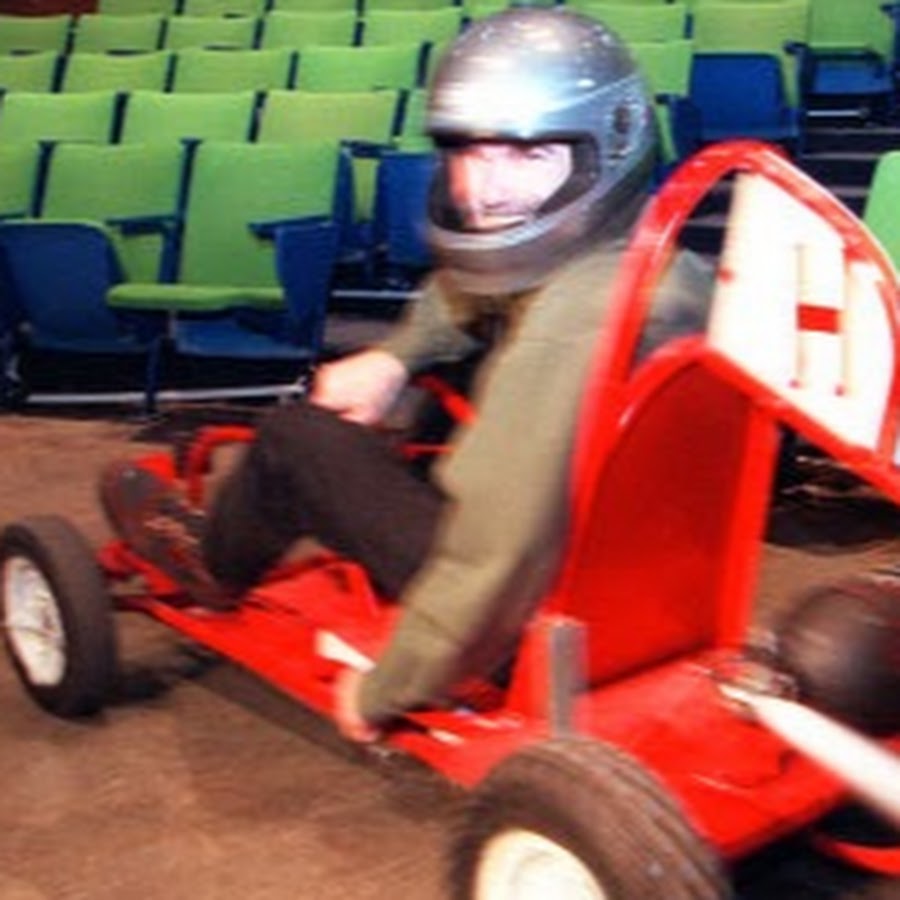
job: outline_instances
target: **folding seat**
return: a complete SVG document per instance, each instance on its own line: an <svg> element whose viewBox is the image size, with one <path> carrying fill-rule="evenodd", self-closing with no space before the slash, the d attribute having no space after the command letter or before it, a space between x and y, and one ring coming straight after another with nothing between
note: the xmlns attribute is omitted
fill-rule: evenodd
<svg viewBox="0 0 900 900"><path fill-rule="evenodd" d="M460 32L462 25L462 8L454 6L446 6L442 8L430 9L371 9L367 11L362 21L361 41L364 46L372 46L402 43L425 42L432 44L443 44L452 40Z"/></svg>
<svg viewBox="0 0 900 900"><path fill-rule="evenodd" d="M351 9L319 12L283 11L275 9L262 19L262 30L259 43L261 48L286 48L301 50L312 45L352 46L355 42L358 26L358 21L355 11Z"/></svg>
<svg viewBox="0 0 900 900"><path fill-rule="evenodd" d="M308 360L314 356L331 279L338 229L333 217L340 159L338 143L313 141L291 144L206 141L196 146L184 212L178 265L171 282L122 283L111 288L108 301L117 309L166 310L174 315L171 332L177 351L190 356ZM284 292L276 259L291 260L289 296Z"/></svg>
<svg viewBox="0 0 900 900"><path fill-rule="evenodd" d="M155 279L171 261L164 261L165 235L174 229L180 191L185 171L185 149L176 141L156 140L150 143L108 144L58 143L50 152L38 214L41 220L84 220L102 224L116 250L124 277L139 280Z"/></svg>
<svg viewBox="0 0 900 900"><path fill-rule="evenodd" d="M466 18L473 20L477 20L501 11L512 5L511 0L464 0L462 5ZM568 5L575 9L574 4L570 3Z"/></svg>
<svg viewBox="0 0 900 900"><path fill-rule="evenodd" d="M155 278L164 268L165 232L174 233L184 166L184 149L176 144L102 145L71 142L58 144L51 150L38 218L0 224L0 249L6 262L13 300L25 327L17 336L14 357L49 351L78 355L109 354L143 359L141 382L146 405L152 408L158 362L166 331L164 317L142 313L119 313L107 306L106 293L111 285L130 278Z"/></svg>
<svg viewBox="0 0 900 900"><path fill-rule="evenodd" d="M353 167L354 195L354 218L360 222L370 221L372 215L377 157L380 151L390 146L397 129L400 110L400 92L385 90L380 91L340 92L272 91L267 94L261 113L257 137L259 142L304 142L310 140L324 140L343 141L350 151L357 155Z"/></svg>
<svg viewBox="0 0 900 900"><path fill-rule="evenodd" d="M806 40L809 5L807 0L778 0L774 2L725 2L714 0L695 3L692 13L692 33L695 55L710 53L726 53L769 54L777 59L781 68L785 98L790 106L796 107L800 101L799 68L795 50Z"/></svg>
<svg viewBox="0 0 900 900"><path fill-rule="evenodd" d="M21 91L7 94L0 105L0 141L41 141L72 140L106 142L112 140L116 123L117 97L115 91L97 91L78 94L36 93Z"/></svg>
<svg viewBox="0 0 900 900"><path fill-rule="evenodd" d="M267 0L182 0L180 12L184 15L193 16L261 16L267 11Z"/></svg>
<svg viewBox="0 0 900 900"><path fill-rule="evenodd" d="M177 51L190 47L223 47L241 49L250 49L255 47L259 20L255 17L224 17L175 15L167 18L163 36L163 48Z"/></svg>
<svg viewBox="0 0 900 900"><path fill-rule="evenodd" d="M426 46L419 43L385 45L384 46L352 47L310 46L301 52L297 77L297 86L304 91L362 91L380 88L411 89L419 86L422 80Z"/></svg>
<svg viewBox="0 0 900 900"><path fill-rule="evenodd" d="M695 53L691 73L690 99L699 112L699 141L705 143L735 138L749 138L779 143L792 152L799 151L802 137L800 111L788 103L784 90L783 71L777 58L771 53Z"/></svg>
<svg viewBox="0 0 900 900"><path fill-rule="evenodd" d="M880 241L891 258L896 269L900 272L900 217L897 212L900 207L900 151L890 151L880 157L873 175L863 213L863 221Z"/></svg>
<svg viewBox="0 0 900 900"><path fill-rule="evenodd" d="M0 15L0 53L15 52L30 52L51 51L55 53L65 53L68 48L72 16L66 15L28 16Z"/></svg>
<svg viewBox="0 0 900 900"><path fill-rule="evenodd" d="M123 15L141 15L149 13L157 13L164 16L172 15L178 12L180 0L97 0L97 12L106 14Z"/></svg>
<svg viewBox="0 0 900 900"><path fill-rule="evenodd" d="M79 92L105 90L124 92L139 90L163 91L168 88L174 55L169 51L151 51L127 54L82 52L68 54L63 68L59 90L63 92Z"/></svg>
<svg viewBox="0 0 900 900"><path fill-rule="evenodd" d="M61 57L52 50L31 53L15 54L0 54L0 93L21 90L36 92L50 91L54 89Z"/></svg>
<svg viewBox="0 0 900 900"><path fill-rule="evenodd" d="M894 73L897 62L897 24L900 19L900 7L886 4L881 0L836 0L810 0L809 27L804 57L806 98L850 97L869 98L885 106L894 90Z"/></svg>
<svg viewBox="0 0 900 900"><path fill-rule="evenodd" d="M691 73L693 62L693 42L689 39L682 39L657 42L632 42L629 46L654 98L654 102L660 134L663 167L661 175L674 163L684 158L696 149L699 138L699 122L697 109L689 98Z"/></svg>
<svg viewBox="0 0 900 900"><path fill-rule="evenodd" d="M256 94L252 91L237 91L221 93L173 93L137 90L128 95L122 120L120 140L124 142L192 139L245 140L249 138L253 127Z"/></svg>
<svg viewBox="0 0 900 900"><path fill-rule="evenodd" d="M427 150L414 151L398 150L385 152L380 158L377 175L372 233L375 279L379 285L397 290L410 290L434 262L425 237L427 204L436 162L435 154Z"/></svg>
<svg viewBox="0 0 900 900"><path fill-rule="evenodd" d="M117 15L98 13L80 16L76 21L72 36L72 51L103 52L108 51L123 52L152 51L158 49L160 44L164 17L159 14L150 13L141 15Z"/></svg>
<svg viewBox="0 0 900 900"><path fill-rule="evenodd" d="M171 88L173 92L192 92L259 91L291 87L295 66L295 53L287 48L251 50L188 48L177 53Z"/></svg>
<svg viewBox="0 0 900 900"><path fill-rule="evenodd" d="M684 2L675 2L657 5L621 2L601 2L586 2L579 7L579 11L601 22L610 28L620 37L627 42L647 42L675 40L686 37L688 29L688 8Z"/></svg>

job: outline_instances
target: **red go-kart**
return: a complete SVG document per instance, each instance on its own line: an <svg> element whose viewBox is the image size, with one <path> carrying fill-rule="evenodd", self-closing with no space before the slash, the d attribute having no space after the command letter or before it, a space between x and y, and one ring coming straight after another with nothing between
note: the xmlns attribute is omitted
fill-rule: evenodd
<svg viewBox="0 0 900 900"><path fill-rule="evenodd" d="M524 634L507 685L489 690L462 684L449 707L411 713L382 739L471 790L471 815L454 852L458 896L493 899L560 896L628 900L727 897L728 864L822 817L855 794L895 824L900 820L900 595L895 577L868 577L821 588L774 647L762 650L751 641L754 591L781 434L795 434L895 503L900 503L898 460L898 290L895 272L882 249L849 211L772 149L750 141L710 147L689 161L664 185L642 218L621 269L580 421L571 493L571 529L561 573ZM325 717L333 716L333 682L344 666L369 667L391 632L398 611L375 595L362 569L332 555L305 564L251 591L236 611L214 612L174 602L180 587L118 540L94 552L64 519L42 516L9 524L0 540L6 642L18 674L35 700L54 714L75 715L98 709L110 687L115 663L114 610L143 612L250 670ZM653 296L687 218L712 188L733 178L731 211L705 333L673 339L643 359L635 354ZM142 461L201 501L211 455L221 443L250 437L244 428L213 428L200 433L186 454L155 453ZM900 872L896 851L833 844L834 851L889 872Z"/></svg>

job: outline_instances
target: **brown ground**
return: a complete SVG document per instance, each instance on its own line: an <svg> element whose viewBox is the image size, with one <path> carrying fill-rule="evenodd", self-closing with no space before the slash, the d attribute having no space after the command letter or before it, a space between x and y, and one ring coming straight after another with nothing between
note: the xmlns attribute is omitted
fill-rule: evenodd
<svg viewBox="0 0 900 900"><path fill-rule="evenodd" d="M120 616L124 663L121 697L97 720L77 723L54 720L27 700L8 664L0 665L0 900L285 900L289 898L433 900L446 896L442 881L444 852L461 797L402 760L376 760L337 741L330 729L234 667L209 661L160 626L135 616ZM157 427L125 418L4 416L0 420L4 464L0 473L0 514L5 521L40 512L65 514L97 542L107 533L94 497L93 484L102 462L124 454L134 455L185 425L176 414ZM808 496L778 523L779 546L769 546L760 594L765 610L772 612L798 584L892 558L897 551L898 517L865 493L832 486L813 504ZM750 900L886 900L900 896L897 882L859 877L791 842L755 859L742 876L741 897Z"/></svg>

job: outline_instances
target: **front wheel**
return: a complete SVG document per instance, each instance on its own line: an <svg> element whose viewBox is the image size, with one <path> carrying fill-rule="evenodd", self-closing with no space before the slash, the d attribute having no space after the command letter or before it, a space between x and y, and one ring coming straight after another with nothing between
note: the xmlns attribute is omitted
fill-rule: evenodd
<svg viewBox="0 0 900 900"><path fill-rule="evenodd" d="M19 679L35 701L46 710L60 717L74 717L99 711L111 691L116 667L116 653L112 609L104 580L91 549L79 532L60 516L37 516L11 523L0 535L0 560L2 567L0 598L6 646Z"/></svg>
<svg viewBox="0 0 900 900"><path fill-rule="evenodd" d="M610 746L586 739L561 739L532 746L500 764L474 792L455 853L452 877L457 900L647 900L661 896L671 900L722 900L732 895L716 855L693 831L661 785L634 760Z"/></svg>

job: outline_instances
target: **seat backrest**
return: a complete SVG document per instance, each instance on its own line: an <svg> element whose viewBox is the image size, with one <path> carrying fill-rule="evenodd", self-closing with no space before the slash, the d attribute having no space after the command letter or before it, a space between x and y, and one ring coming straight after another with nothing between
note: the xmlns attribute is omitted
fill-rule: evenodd
<svg viewBox="0 0 900 900"><path fill-rule="evenodd" d="M57 144L50 153L39 211L41 219L88 220L110 225L125 279L139 281L155 280L159 277L165 246L162 229L144 229L132 234L119 229L114 223L118 221L170 217L172 225L177 212L184 171L184 149L177 141L165 142L97 145L77 143Z"/></svg>
<svg viewBox="0 0 900 900"><path fill-rule="evenodd" d="M452 40L460 32L462 25L462 11L460 7L446 5L440 8L430 9L368 9L364 14L361 38L364 46L419 42L442 43Z"/></svg>
<svg viewBox="0 0 900 900"><path fill-rule="evenodd" d="M867 49L876 52L885 60L894 60L895 27L892 19L882 8L885 4L880 0L856 0L852 3L839 0L810 0L808 40L811 48L825 50L839 48Z"/></svg>
<svg viewBox="0 0 900 900"><path fill-rule="evenodd" d="M253 91L239 91L224 93L172 93L138 90L129 94L125 108L120 137L122 142L165 140L194 139L247 140L252 129L256 96Z"/></svg>
<svg viewBox="0 0 900 900"><path fill-rule="evenodd" d="M0 140L25 141L73 140L107 142L111 140L115 124L116 108L116 93L112 91L98 91L76 94L35 93L22 91L7 94L0 105Z"/></svg>
<svg viewBox="0 0 900 900"><path fill-rule="evenodd" d="M266 12L267 6L267 0L182 0L181 13L185 15L196 16L259 16Z"/></svg>
<svg viewBox="0 0 900 900"><path fill-rule="evenodd" d="M686 99L690 92L690 78L693 61L693 40L686 38L664 41L630 42L629 47L644 77L653 96L663 98L655 102L655 108L661 143L663 160L668 163L678 159L680 155L675 135L676 124L673 118L676 114L672 102L675 98Z"/></svg>
<svg viewBox="0 0 900 900"><path fill-rule="evenodd" d="M261 91L290 87L295 63L294 53L291 49L279 48L254 50L187 48L177 53L171 89L176 92L197 92L212 93L230 91Z"/></svg>
<svg viewBox="0 0 900 900"><path fill-rule="evenodd" d="M412 5L409 0L364 0L363 7L363 12L366 14L372 11L387 9L388 10L406 10L413 9L420 11L438 9L442 9L451 4L446 0L418 0Z"/></svg>
<svg viewBox="0 0 900 900"><path fill-rule="evenodd" d="M261 141L278 142L314 139L353 140L388 143L395 133L400 97L399 92L392 90L331 92L274 90L267 93L261 113L257 139Z"/></svg>
<svg viewBox="0 0 900 900"><path fill-rule="evenodd" d="M180 0L97 0L97 11L104 14L127 15L141 15L149 13L156 13L166 16L176 14Z"/></svg>
<svg viewBox="0 0 900 900"><path fill-rule="evenodd" d="M693 35L695 53L714 53L737 52L770 54L779 59L783 74L785 94L790 105L797 105L799 98L797 71L797 58L785 49L788 44L806 42L808 32L809 0L780 0L774 2L727 2L720 0L705 0L693 6Z"/></svg>
<svg viewBox="0 0 900 900"><path fill-rule="evenodd" d="M151 51L127 54L82 52L68 54L61 78L60 90L64 92L79 92L105 90L121 91L148 90L162 91L167 89L174 55L169 51Z"/></svg>
<svg viewBox="0 0 900 900"><path fill-rule="evenodd" d="M0 54L0 92L23 90L35 92L53 91L61 56L52 51L42 51L26 54Z"/></svg>
<svg viewBox="0 0 900 900"><path fill-rule="evenodd" d="M310 46L301 51L297 77L297 87L306 91L362 91L382 88L411 89L418 86L421 80L425 46L420 43L401 43L382 46L356 47Z"/></svg>
<svg viewBox="0 0 900 900"><path fill-rule="evenodd" d="M604 24L629 43L636 41L643 42L676 40L686 36L688 25L688 8L684 2L675 2L659 5L639 4L623 2L605 2L605 0L596 0L582 5L580 11Z"/></svg>
<svg viewBox="0 0 900 900"><path fill-rule="evenodd" d="M891 258L895 267L900 271L900 205L900 151L890 151L880 157L875 169L869 189L863 214L863 220L884 247Z"/></svg>
<svg viewBox="0 0 900 900"><path fill-rule="evenodd" d="M175 15L166 18L162 45L164 49L179 50L189 47L224 47L240 49L250 49L255 46L259 19L249 16L224 17Z"/></svg>
<svg viewBox="0 0 900 900"><path fill-rule="evenodd" d="M347 8L330 11L294 11L275 9L263 18L260 44L260 48L272 48L281 47L299 50L312 45L335 46L351 46L355 42L358 25L358 19L354 9Z"/></svg>
<svg viewBox="0 0 900 900"><path fill-rule="evenodd" d="M427 150L433 149L433 142L426 132L427 91L423 88L407 92L405 99L401 124L397 137L398 146L408 151Z"/></svg>
<svg viewBox="0 0 900 900"><path fill-rule="evenodd" d="M329 140L360 141L388 145L396 131L401 95L396 91L316 92L298 91L269 91L262 110L257 139L262 142L284 141ZM353 171L354 216L360 220L369 220L373 213L377 161L364 158L354 160Z"/></svg>
<svg viewBox="0 0 900 900"><path fill-rule="evenodd" d="M272 0L270 11L315 12L348 11L357 12L357 0Z"/></svg>
<svg viewBox="0 0 900 900"><path fill-rule="evenodd" d="M77 19L72 38L72 49L76 51L102 52L109 51L129 52L140 51L152 51L158 49L160 44L164 17L158 13L150 13L139 15L116 15L97 13L82 15Z"/></svg>
<svg viewBox="0 0 900 900"><path fill-rule="evenodd" d="M333 141L310 141L293 144L206 141L197 147L189 188L178 281L184 284L225 285L267 287L278 285L272 242L256 237L249 228L249 224L317 216L331 216L333 212L339 159L339 145Z"/></svg>
<svg viewBox="0 0 900 900"><path fill-rule="evenodd" d="M40 149L34 141L21 142L0 142L0 218L27 216L34 212L36 201L35 190L37 186L37 180Z"/></svg>
<svg viewBox="0 0 900 900"><path fill-rule="evenodd" d="M68 46L72 15L63 15L31 16L0 15L0 52L26 52L49 51L56 53L66 53Z"/></svg>

